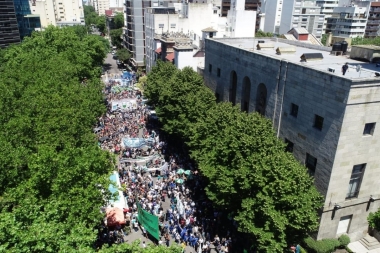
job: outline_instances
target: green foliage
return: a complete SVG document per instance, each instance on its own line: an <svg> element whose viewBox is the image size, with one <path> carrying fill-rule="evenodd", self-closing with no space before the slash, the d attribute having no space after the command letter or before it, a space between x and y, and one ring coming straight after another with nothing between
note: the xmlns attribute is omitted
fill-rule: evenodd
<svg viewBox="0 0 380 253"><path fill-rule="evenodd" d="M289 241L301 240L309 232L317 229L318 222L317 209L321 207L322 198L314 187L312 178L307 174L307 170L297 162L290 153L284 151L284 144L276 138L270 121L255 113L247 114L234 107L229 103L216 103L215 97L208 88L204 86L202 78L190 68L178 70L171 64L158 61L157 64L149 74L144 94L152 105L156 106L156 110L165 131L181 140L186 142L202 173L208 181L206 192L215 205L237 215L233 218L239 223L239 231L249 234L255 238L260 252L283 252Z"/></svg>
<svg viewBox="0 0 380 253"><path fill-rule="evenodd" d="M96 25L97 23L98 14L95 11L94 7L86 5L84 5L84 12L85 22L86 26Z"/></svg>
<svg viewBox="0 0 380 253"><path fill-rule="evenodd" d="M304 240L306 245L305 245L309 253L330 253L340 246L340 243L338 239L324 239L316 241L313 238L309 237Z"/></svg>
<svg viewBox="0 0 380 253"><path fill-rule="evenodd" d="M115 17L114 15L114 21L113 19L114 25L115 27L113 28L117 29L122 28L124 25L124 17L123 13L116 13Z"/></svg>
<svg viewBox="0 0 380 253"><path fill-rule="evenodd" d="M255 34L255 37L259 37L257 38L264 37L272 37L274 36L273 33L269 32L263 32L262 30L258 30Z"/></svg>
<svg viewBox="0 0 380 253"><path fill-rule="evenodd" d="M106 19L105 15L99 15L101 16L97 16L95 21L97 22L95 23L100 32L104 34L106 33Z"/></svg>
<svg viewBox="0 0 380 253"><path fill-rule="evenodd" d="M353 38L351 44L354 45L373 45L380 46L380 37L371 38L367 38L357 37L355 38Z"/></svg>
<svg viewBox="0 0 380 253"><path fill-rule="evenodd" d="M25 39L23 43L3 51L2 64L0 68L0 86L3 91L0 96L0 125L2 130L0 134L0 252L92 252L97 233L95 229L103 217L99 209L111 195L109 191L104 197L100 188L107 189L109 182L108 175L113 168L113 158L107 153L98 148L92 128L98 117L105 112L102 94L102 84L99 78L100 69L96 66L101 64L106 54L103 43L95 36L86 35L81 28L75 27L60 28L48 27L44 32L36 33Z"/></svg>
<svg viewBox="0 0 380 253"><path fill-rule="evenodd" d="M369 228L370 227L379 231L380 231L380 208L378 211L374 213L370 213L367 219L369 224Z"/></svg>
<svg viewBox="0 0 380 253"><path fill-rule="evenodd" d="M349 239L348 235L342 234L344 235L341 235L338 239L340 243L340 248L346 248L347 246L350 242L350 237Z"/></svg>
<svg viewBox="0 0 380 253"><path fill-rule="evenodd" d="M125 48L122 48L117 50L116 55L120 61L125 62L127 61L132 57L129 51Z"/></svg>
<svg viewBox="0 0 380 253"><path fill-rule="evenodd" d="M173 245L168 248L169 247L163 246L156 246L149 244L148 244L146 248L142 248L140 245L140 240L137 240L129 244L112 245L111 247L104 246L101 250L97 251L100 253L180 253L182 252L182 248L177 245Z"/></svg>
<svg viewBox="0 0 380 253"><path fill-rule="evenodd" d="M121 48L122 38L121 39L122 34L122 30L121 28L119 29L114 29L110 30L110 36L112 45L118 47L116 48Z"/></svg>
<svg viewBox="0 0 380 253"><path fill-rule="evenodd" d="M323 34L321 40L321 42L325 47L326 43L328 37L328 34Z"/></svg>

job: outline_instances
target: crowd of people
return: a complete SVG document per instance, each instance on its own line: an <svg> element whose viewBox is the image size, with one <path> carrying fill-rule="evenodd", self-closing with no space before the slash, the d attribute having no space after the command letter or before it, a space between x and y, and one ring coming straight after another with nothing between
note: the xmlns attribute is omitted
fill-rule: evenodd
<svg viewBox="0 0 380 253"><path fill-rule="evenodd" d="M109 228L106 224L102 224L98 244L107 243L123 242L123 238L131 233L141 233L158 245L162 244L169 246L173 243L180 244L185 251L186 246L192 247L194 252L209 252L213 249L220 253L233 252L242 252L239 248L247 246L236 242L236 232L237 224L231 219L229 214L216 209L207 198L204 191L206 182L198 172L194 164L187 154L183 152L182 148L169 145L170 139L160 136L157 121L149 118L149 111L143 101L141 92L134 89L125 90L116 95L111 92L112 87L119 84L110 79L105 86L105 94L107 98L108 109L106 114L99 119L99 123L95 130L99 138L99 147L119 155L118 170L121 187L128 207L124 208L125 225ZM145 210L159 218L160 239L158 240L150 236L146 229L138 222L138 204ZM112 101L123 98L136 99L136 107L121 110L112 110ZM142 147L130 147L123 144L123 138L137 138L144 140Z"/></svg>

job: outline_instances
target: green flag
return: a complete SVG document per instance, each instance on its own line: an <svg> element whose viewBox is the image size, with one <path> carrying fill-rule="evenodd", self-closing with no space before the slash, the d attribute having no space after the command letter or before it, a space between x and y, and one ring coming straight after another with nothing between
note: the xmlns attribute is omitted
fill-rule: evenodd
<svg viewBox="0 0 380 253"><path fill-rule="evenodd" d="M138 214L138 219L141 225L145 228L148 233L158 240L160 240L159 223L158 217L149 213L148 211L143 210L139 202L137 200Z"/></svg>

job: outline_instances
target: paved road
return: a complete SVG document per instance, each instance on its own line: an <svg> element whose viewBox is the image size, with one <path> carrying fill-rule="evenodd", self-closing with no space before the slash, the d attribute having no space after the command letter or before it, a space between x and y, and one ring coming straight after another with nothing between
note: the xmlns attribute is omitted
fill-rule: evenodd
<svg viewBox="0 0 380 253"><path fill-rule="evenodd" d="M113 59L113 55L110 53L108 53L106 58L105 61L104 66L106 70L109 70L110 74L119 74L122 72L118 70L118 65L117 67L116 61L117 60Z"/></svg>

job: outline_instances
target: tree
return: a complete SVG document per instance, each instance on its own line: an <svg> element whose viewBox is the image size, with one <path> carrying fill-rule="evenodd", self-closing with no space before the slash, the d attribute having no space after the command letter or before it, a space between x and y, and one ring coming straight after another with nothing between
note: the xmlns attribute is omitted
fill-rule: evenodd
<svg viewBox="0 0 380 253"><path fill-rule="evenodd" d="M216 103L214 95L203 84L202 78L189 68L178 70L171 64L158 61L156 65L149 74L144 94L155 107L164 130L177 140L185 141L191 153L192 158L196 161L200 170L207 181L206 193L214 205L232 214L239 225L239 230L252 236L256 240L259 252L283 252L288 242L305 237L307 232L313 231L317 228L318 222L317 210L322 204L322 198L313 184L312 178L308 175L305 167L299 164L290 153L285 152L285 145L275 135L270 121L255 113L244 113L229 103Z"/></svg>
<svg viewBox="0 0 380 253"><path fill-rule="evenodd" d="M259 30L255 33L255 37L260 37L258 38L263 37L272 37L274 36L273 33L269 32L264 32L261 30Z"/></svg>
<svg viewBox="0 0 380 253"><path fill-rule="evenodd" d="M123 13L116 13L116 15L114 17L114 23L115 29L118 29L123 27L124 25L124 17Z"/></svg>
<svg viewBox="0 0 380 253"><path fill-rule="evenodd" d="M104 34L106 33L106 19L105 15L101 15L96 18L96 25L100 32Z"/></svg>
<svg viewBox="0 0 380 253"><path fill-rule="evenodd" d="M256 237L259 252L281 252L294 237L302 237L317 228L318 222L317 209L321 207L321 197L314 186L311 177L307 174L307 170L297 162L291 154L285 151L283 143L276 138L270 121L255 113L247 114L242 112L236 107L232 107L230 103L218 103L210 109L202 119L197 121L191 135L189 145L192 152L192 156L198 163L200 169L209 182L206 191L209 198L217 205L235 213L235 220L239 222L239 231L251 234Z"/></svg>
<svg viewBox="0 0 380 253"><path fill-rule="evenodd" d="M116 29L110 30L110 34L111 40L112 45L118 47L116 48L121 48L122 38L121 39L122 33L122 29L120 28L121 29Z"/></svg>
<svg viewBox="0 0 380 253"><path fill-rule="evenodd" d="M182 248L177 245L171 245L169 248L165 246L155 246L151 244L148 244L146 248L142 248L140 245L140 240L137 240L129 244L126 243L118 245L113 245L110 247L104 247L98 252L101 253L180 253L182 252Z"/></svg>
<svg viewBox="0 0 380 253"><path fill-rule="evenodd" d="M117 50L116 55L120 61L125 62L127 62L131 57L131 55L129 51L125 48L122 48Z"/></svg>
<svg viewBox="0 0 380 253"><path fill-rule="evenodd" d="M321 43L325 46L327 41L328 35L329 34L323 34L321 39Z"/></svg>
<svg viewBox="0 0 380 253"><path fill-rule="evenodd" d="M353 38L351 44L354 45L373 45L380 46L380 37L371 38L367 38L357 37L355 38Z"/></svg>
<svg viewBox="0 0 380 253"><path fill-rule="evenodd" d="M96 25L98 21L97 18L98 18L98 14L95 11L94 7L86 5L84 5L84 12L85 22L86 26Z"/></svg>
<svg viewBox="0 0 380 253"><path fill-rule="evenodd" d="M113 159L110 154L99 149L92 129L99 115L105 112L102 93L102 84L99 78L100 69L96 66L101 64L106 54L103 43L95 36L81 34L80 29L69 27L63 28L50 27L25 39L22 44L8 48L2 54L2 64L0 68L0 86L3 91L0 97L0 108L5 111L0 116L0 171L0 252L92 252L97 233L95 229L103 217L99 210L111 195L107 190L109 183L109 174L113 168Z"/></svg>

